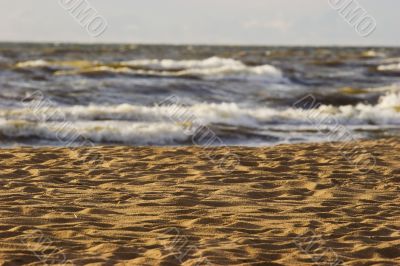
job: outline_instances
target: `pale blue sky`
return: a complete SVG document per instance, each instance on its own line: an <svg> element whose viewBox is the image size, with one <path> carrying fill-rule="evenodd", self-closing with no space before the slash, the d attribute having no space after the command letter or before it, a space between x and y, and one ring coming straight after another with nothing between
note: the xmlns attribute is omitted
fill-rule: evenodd
<svg viewBox="0 0 400 266"><path fill-rule="evenodd" d="M59 6L59 0L0 0L0 41L20 41L91 42L155 43L226 44L279 45L383 45L400 46L400 21L399 16L400 0L357 0L377 22L377 30L367 38L360 37L335 10L330 7L327 0L112 0L88 0L107 20L109 25L104 34L97 38L90 37L71 16L68 12Z"/></svg>

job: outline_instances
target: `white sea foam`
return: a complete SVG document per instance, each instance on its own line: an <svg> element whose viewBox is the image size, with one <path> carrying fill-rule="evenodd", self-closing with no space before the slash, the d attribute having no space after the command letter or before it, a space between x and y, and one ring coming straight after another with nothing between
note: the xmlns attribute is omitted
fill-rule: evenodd
<svg viewBox="0 0 400 266"><path fill-rule="evenodd" d="M43 67L48 66L51 64L47 61L43 60L33 60L29 61L26 61L17 63L16 66L16 67L23 68L28 68Z"/></svg>
<svg viewBox="0 0 400 266"><path fill-rule="evenodd" d="M107 123L97 122L49 122L35 123L23 121L14 121L0 120L0 135L11 138L36 138L48 140L57 141L65 145L73 145L84 140L88 140L99 143L110 142L141 145L171 145L184 142L188 140L189 136L184 133L179 125L172 125L168 123L131 123L120 121L108 121Z"/></svg>
<svg viewBox="0 0 400 266"><path fill-rule="evenodd" d="M171 60L167 59L161 60L135 60L124 62L122 62L122 65L133 67L138 67L145 68L153 74L158 72L162 75L186 76L190 75L213 78L220 78L222 77L236 79L257 78L265 78L279 80L283 78L282 72L277 68L271 65L251 66L246 66L243 62L236 60L216 57L212 57L204 60Z"/></svg>
<svg viewBox="0 0 400 266"><path fill-rule="evenodd" d="M307 117L318 110L321 114L330 115L346 123L353 124L351 123L360 124L367 123L369 124L400 123L400 113L398 110L400 106L400 92L391 92L381 97L376 105L365 104L361 103L354 106L350 105L340 106L321 105L317 110L305 110L294 108L278 109L266 107L257 107L253 108L245 107L241 107L236 103L201 103L188 106L145 106L126 104L107 106L92 105L86 106L52 107L35 108L35 106L24 108L9 109L0 111L0 117L10 120L45 121L79 121L114 120L138 122L159 121L169 121L169 109L178 107L182 110L194 115L205 124L212 123L220 123L251 126L264 123L287 122L300 123L306 121Z"/></svg>
<svg viewBox="0 0 400 266"><path fill-rule="evenodd" d="M190 106L140 106L125 104L114 106L80 106L32 109L28 108L6 110L0 111L0 134L9 137L34 137L55 140L61 124L65 126L60 131L62 132L72 129L76 129L80 135L97 142L114 142L144 144L157 144L162 145L185 141L189 138L184 132L182 122L193 122L204 125L211 125L222 124L230 126L251 128L256 131L265 129L273 125L281 126L290 125L303 126L311 130L317 124L332 126L332 119L341 125L362 129L372 126L400 126L400 92L383 95L376 105L360 104L353 106L349 105L336 107L327 105L323 105L316 109L306 110L295 108L277 109L266 107L249 108L241 107L235 103L203 103ZM177 108L187 115L184 117L177 117L175 112L171 112L171 108ZM185 121L189 115L193 121Z"/></svg>
<svg viewBox="0 0 400 266"><path fill-rule="evenodd" d="M79 61L68 61L50 62L43 60L36 60L17 63L15 67L22 68L28 68L51 67L60 70L55 72L55 75L69 75L86 74L100 72L123 74L149 75L165 77L197 77L207 79L229 79L242 80L253 79L264 80L274 82L283 81L284 77L281 70L271 65L248 66L238 60L215 57L202 60L172 60L168 59L160 60L135 60L123 62L116 62L109 64L104 64L99 62Z"/></svg>
<svg viewBox="0 0 400 266"><path fill-rule="evenodd" d="M400 72L400 63L398 63L396 64L381 65L377 67L378 71L387 72Z"/></svg>

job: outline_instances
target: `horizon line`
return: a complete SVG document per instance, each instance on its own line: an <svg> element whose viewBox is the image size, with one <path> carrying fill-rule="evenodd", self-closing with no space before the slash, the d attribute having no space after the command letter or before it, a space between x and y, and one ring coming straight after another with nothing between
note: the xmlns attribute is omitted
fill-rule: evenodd
<svg viewBox="0 0 400 266"><path fill-rule="evenodd" d="M202 47L200 46L217 47L290 47L310 47L314 48L321 47L353 48L400 48L400 45L374 44L367 44L369 45L361 44L257 44L235 43L179 43L145 42L136 42L138 43L130 42L97 42L63 41L28 41L0 40L0 44L33 44L38 45L42 44L61 45L102 45L126 45L149 46L195 46Z"/></svg>

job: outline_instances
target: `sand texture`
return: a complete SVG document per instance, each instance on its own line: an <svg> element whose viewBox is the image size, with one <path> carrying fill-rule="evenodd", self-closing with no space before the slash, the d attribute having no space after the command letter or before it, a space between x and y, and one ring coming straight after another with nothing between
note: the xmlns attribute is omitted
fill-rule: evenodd
<svg viewBox="0 0 400 266"><path fill-rule="evenodd" d="M199 147L160 148L144 147L111 147L91 148L104 156L104 161L97 167L89 167L82 159L85 149L47 148L26 148L4 149L0 153L0 265L40 265L47 264L70 265L335 265L343 261L343 265L400 265L400 141L393 139L374 141L366 141L357 143L376 158L376 166L367 174L360 172L343 157L342 150L329 144L282 145L268 148L229 148L229 152L239 155L240 163L230 174L223 174L215 164L208 159L205 150ZM223 154L228 148L220 148L211 152ZM349 144L345 149L353 148Z"/></svg>

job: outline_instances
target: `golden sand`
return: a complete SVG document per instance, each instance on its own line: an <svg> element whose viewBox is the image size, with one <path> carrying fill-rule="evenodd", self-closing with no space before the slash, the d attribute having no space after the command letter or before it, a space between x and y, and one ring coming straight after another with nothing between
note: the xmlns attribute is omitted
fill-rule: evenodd
<svg viewBox="0 0 400 266"><path fill-rule="evenodd" d="M367 173L361 172L343 156L343 149L351 149L355 144L340 148L331 144L282 145L269 148L229 148L230 152L239 155L240 163L232 173L225 174L208 158L205 150L199 147L160 148L142 147L104 147L92 149L105 156L100 166L88 166L82 160L82 149L50 148L33 149L29 148L3 149L0 154L0 265L39 265L57 263L61 265L300 265L333 265L342 261L348 265L400 265L400 140L389 139L356 143L376 158L376 166ZM212 152L224 154L227 148L220 148Z"/></svg>

